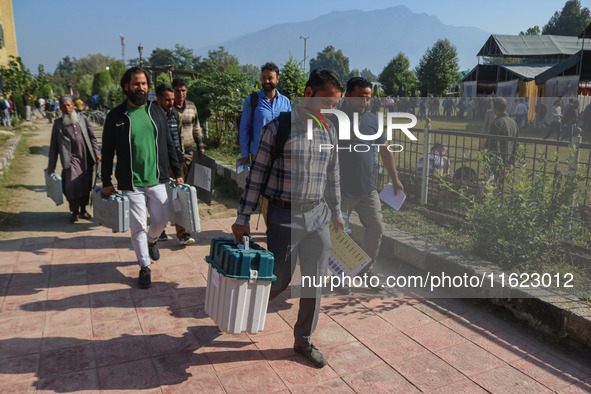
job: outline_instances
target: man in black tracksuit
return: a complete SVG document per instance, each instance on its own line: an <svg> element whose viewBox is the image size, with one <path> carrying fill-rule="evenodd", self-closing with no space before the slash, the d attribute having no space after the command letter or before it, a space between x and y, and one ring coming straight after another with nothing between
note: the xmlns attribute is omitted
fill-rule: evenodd
<svg viewBox="0 0 591 394"><path fill-rule="evenodd" d="M171 168L178 184L183 182L182 175L164 111L156 102L147 102L150 81L148 73L142 68L132 67L123 74L120 85L127 97L126 101L109 112L105 120L102 143L102 168L103 194L108 196L116 191L111 178L115 153L118 157L115 171L118 187L129 200L130 206L130 227L132 244L141 267L138 281L140 288L147 288L151 286L150 258L157 261L160 257L156 241L168 222L167 205L167 196L164 183L169 180L169 168ZM147 228L146 209L150 215L150 228Z"/></svg>

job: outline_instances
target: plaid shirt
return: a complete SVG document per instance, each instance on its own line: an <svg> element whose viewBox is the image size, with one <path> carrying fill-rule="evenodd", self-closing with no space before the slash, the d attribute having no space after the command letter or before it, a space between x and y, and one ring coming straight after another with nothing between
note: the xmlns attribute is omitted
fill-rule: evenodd
<svg viewBox="0 0 591 394"><path fill-rule="evenodd" d="M295 110L292 114L292 124L290 136L284 147L283 153L273 162L272 158L279 122L278 117L263 127L259 148L251 169L244 193L241 198L236 223L242 225L248 226L251 214L255 211L261 194L273 199L278 199L295 203L303 203L320 200L325 197L333 218L341 217L338 155L336 151L336 136L334 126L328 121L328 131L314 124L312 140L307 138L306 120L301 118ZM328 144L333 145L333 149L324 149L320 152L320 144Z"/></svg>

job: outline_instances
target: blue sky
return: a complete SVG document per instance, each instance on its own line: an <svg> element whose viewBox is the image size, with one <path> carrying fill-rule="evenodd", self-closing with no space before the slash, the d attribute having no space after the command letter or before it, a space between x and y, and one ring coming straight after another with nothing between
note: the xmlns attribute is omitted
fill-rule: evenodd
<svg viewBox="0 0 591 394"><path fill-rule="evenodd" d="M155 48L172 48L176 42L196 50L196 54L203 56L197 49L211 45L276 24L309 20L332 11L357 9L368 10L382 9L403 4L413 11L437 16L443 23L455 26L475 26L492 33L505 34L515 34L532 26L545 24L555 11L562 9L565 0L416 0L412 1L370 0L364 2L349 0L248 1L222 0L213 1L91 0L12 0L19 53L27 67L36 74L38 64L44 64L46 71L53 72L59 60L66 56L79 58L95 52L121 58L120 34L124 34L126 42L126 59L138 57L137 47L140 42L144 48L144 54L149 54ZM591 8L591 0L581 0L583 6Z"/></svg>

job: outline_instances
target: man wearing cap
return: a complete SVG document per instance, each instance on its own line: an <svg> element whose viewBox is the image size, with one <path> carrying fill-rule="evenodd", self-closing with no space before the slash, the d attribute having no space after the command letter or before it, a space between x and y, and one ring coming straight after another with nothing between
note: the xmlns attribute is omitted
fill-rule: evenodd
<svg viewBox="0 0 591 394"><path fill-rule="evenodd" d="M54 121L52 132L49 152L48 175L55 171L57 159L59 153L62 170L63 193L68 201L71 214L70 221L75 222L80 218L89 220L91 217L86 208L89 202L89 196L92 185L94 165L102 160L96 139L89 121L82 115L77 113L74 108L74 103L70 97L64 96L59 101L62 116Z"/></svg>

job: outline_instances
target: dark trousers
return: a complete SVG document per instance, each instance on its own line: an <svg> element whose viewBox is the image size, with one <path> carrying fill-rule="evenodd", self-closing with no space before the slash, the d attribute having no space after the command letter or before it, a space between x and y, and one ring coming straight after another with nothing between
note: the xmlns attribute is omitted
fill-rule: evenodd
<svg viewBox="0 0 591 394"><path fill-rule="evenodd" d="M559 122L551 122L551 124L549 130L545 136L542 138L546 139L552 136L552 134L556 133L557 135L557 139L560 140L561 134L561 123Z"/></svg>
<svg viewBox="0 0 591 394"><path fill-rule="evenodd" d="M297 263L299 263L302 276L321 277L326 275L331 246L328 222L330 217L330 212L326 204L320 204L310 211L306 212L294 211L269 203L268 212L267 244L269 249L274 255L274 274L278 279L272 283L270 299L273 299L286 289L291 281ZM310 288L300 288L300 306L297 320L294 327L295 346L305 346L311 343L310 338L317 325L319 315L322 287Z"/></svg>
<svg viewBox="0 0 591 394"><path fill-rule="evenodd" d="M77 213L81 213L86 210L86 207L89 203L89 195L85 195L87 196L75 198L71 200L68 200L70 212Z"/></svg>

